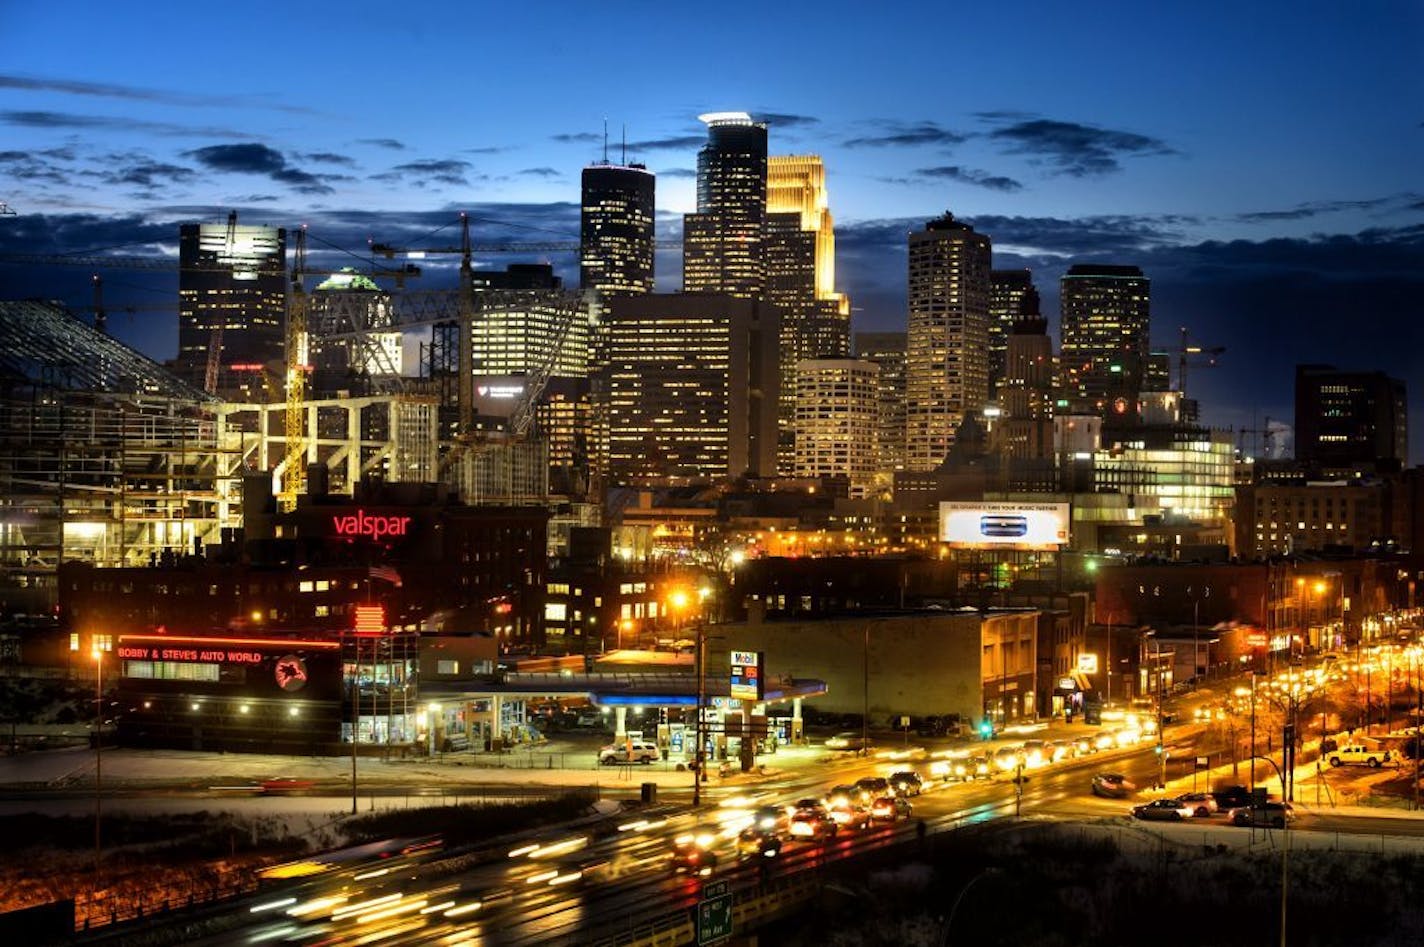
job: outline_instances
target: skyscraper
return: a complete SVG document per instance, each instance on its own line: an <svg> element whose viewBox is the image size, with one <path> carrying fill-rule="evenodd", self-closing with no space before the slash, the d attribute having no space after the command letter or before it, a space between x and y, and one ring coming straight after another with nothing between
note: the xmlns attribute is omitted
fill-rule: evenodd
<svg viewBox="0 0 1424 947"><path fill-rule="evenodd" d="M833 225L826 194L824 165L818 155L770 156L767 167L767 223L764 250L766 273L765 299L779 310L781 321L781 386L779 466L788 473L795 455L793 421L796 413L798 365L803 359L843 359L849 348L849 300L834 290L835 251Z"/></svg>
<svg viewBox="0 0 1424 947"><path fill-rule="evenodd" d="M1045 318L1034 315L1021 318L1014 323L1007 340L1005 374L999 386L1000 418L994 432L999 451L1012 459L1043 459L1053 456L1053 410L1055 364Z"/></svg>
<svg viewBox="0 0 1424 947"><path fill-rule="evenodd" d="M708 483L744 475L771 476L775 471L778 326L774 310L757 301L714 294L652 294L612 298L606 313L608 409L607 474L612 483L638 485Z"/></svg>
<svg viewBox="0 0 1424 947"><path fill-rule="evenodd" d="M642 163L622 166L605 162L584 168L582 173L581 206L581 288L595 290L605 296L650 293L654 284L655 177Z"/></svg>
<svg viewBox="0 0 1424 947"><path fill-rule="evenodd" d="M1006 352L1009 337L1015 324L1022 319L1038 316L1040 312L1038 292L1033 284L1030 271L1026 269L1000 270L991 271L991 286L989 328L989 346L990 356L989 383L990 397L994 397L1005 374Z"/></svg>
<svg viewBox="0 0 1424 947"><path fill-rule="evenodd" d="M1295 384L1295 455L1297 460L1318 465L1326 471L1347 471L1357 467L1374 467L1382 461L1391 466L1403 465L1408 459L1406 388L1404 382L1378 371L1360 372L1342 371L1328 365L1297 365Z"/></svg>
<svg viewBox="0 0 1424 947"><path fill-rule="evenodd" d="M1111 265L1073 265L1060 281L1062 362L1074 410L1110 416L1135 415L1149 359L1150 281L1137 266Z"/></svg>
<svg viewBox="0 0 1424 947"><path fill-rule="evenodd" d="M743 112L717 112L699 116L708 127L708 142L698 153L697 211L684 217L683 283L686 292L722 293L743 298L760 298L765 288L765 265L763 252L766 224L767 154L767 127Z"/></svg>
<svg viewBox="0 0 1424 947"><path fill-rule="evenodd" d="M955 433L966 416L981 411L988 396L988 312L990 291L991 245L988 237L947 213L909 234L907 390L907 470L928 471L938 468L954 441Z"/></svg>
<svg viewBox="0 0 1424 947"><path fill-rule="evenodd" d="M806 359L798 364L795 421L795 475L799 477L845 478L851 497L865 496L873 486L876 470L874 456L878 366L871 362L852 359Z"/></svg>
<svg viewBox="0 0 1424 947"><path fill-rule="evenodd" d="M239 225L233 212L225 223L180 224L179 263L179 347L175 365L176 374L199 387L204 385L210 349L217 346L220 369L218 383L221 387L228 367L234 364L266 365L285 362L285 230L264 226Z"/></svg>
<svg viewBox="0 0 1424 947"><path fill-rule="evenodd" d="M877 410L875 443L875 465L878 474L886 474L905 469L906 407L906 358L907 336L904 332L855 333L855 353L857 358L877 364Z"/></svg>

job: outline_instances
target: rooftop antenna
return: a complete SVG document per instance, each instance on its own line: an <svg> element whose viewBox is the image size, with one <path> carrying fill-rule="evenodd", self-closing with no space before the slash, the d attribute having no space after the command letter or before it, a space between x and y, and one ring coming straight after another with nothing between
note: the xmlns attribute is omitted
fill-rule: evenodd
<svg viewBox="0 0 1424 947"><path fill-rule="evenodd" d="M626 123L624 123L622 127L622 162L623 166L627 167L626 147L627 149Z"/></svg>
<svg viewBox="0 0 1424 947"><path fill-rule="evenodd" d="M603 121L603 148L602 163L607 166L608 163L608 125L606 116Z"/></svg>

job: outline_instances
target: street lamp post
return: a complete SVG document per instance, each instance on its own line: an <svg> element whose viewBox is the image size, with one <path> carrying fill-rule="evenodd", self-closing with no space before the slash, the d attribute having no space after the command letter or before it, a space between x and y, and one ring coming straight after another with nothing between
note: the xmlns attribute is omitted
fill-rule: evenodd
<svg viewBox="0 0 1424 947"><path fill-rule="evenodd" d="M92 654L96 667L95 734L94 740L96 772L94 829L96 890L101 876L102 842L101 828L102 812L102 735L103 713L102 677L103 661L103 651L96 647Z"/></svg>

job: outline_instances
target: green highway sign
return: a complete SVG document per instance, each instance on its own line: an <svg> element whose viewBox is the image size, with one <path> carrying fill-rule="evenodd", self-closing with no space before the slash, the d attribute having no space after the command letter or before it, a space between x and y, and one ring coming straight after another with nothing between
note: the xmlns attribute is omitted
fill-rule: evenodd
<svg viewBox="0 0 1424 947"><path fill-rule="evenodd" d="M699 947L704 947L731 936L733 927L732 894L727 892L698 901L696 917L696 942Z"/></svg>

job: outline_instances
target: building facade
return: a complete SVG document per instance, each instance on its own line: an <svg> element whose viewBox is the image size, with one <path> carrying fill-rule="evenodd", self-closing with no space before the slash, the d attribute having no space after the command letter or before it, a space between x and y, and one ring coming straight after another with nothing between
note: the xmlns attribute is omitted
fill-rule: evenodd
<svg viewBox="0 0 1424 947"><path fill-rule="evenodd" d="M175 372L188 383L203 387L211 349L218 348L220 381L234 364L285 365L286 276L285 271L286 231L280 228L237 224L235 211L225 223L182 224L179 233L179 336Z"/></svg>
<svg viewBox="0 0 1424 947"><path fill-rule="evenodd" d="M581 185L581 288L594 290L605 296L649 293L653 291L655 274L654 232L655 228L655 176L643 164L615 165L604 162L583 168Z"/></svg>
<svg viewBox="0 0 1424 947"><path fill-rule="evenodd" d="M887 478L895 471L905 469L906 456L905 447L907 410L906 399L906 333L855 333L855 354L857 358L877 364L877 415L875 425L875 462L877 471Z"/></svg>
<svg viewBox="0 0 1424 947"><path fill-rule="evenodd" d="M1005 376L1008 342L1015 325L1023 319L1039 317L1040 303L1037 290L1033 284L1031 272L1027 269L991 270L991 287L989 307L989 390L991 398L996 396L1000 385Z"/></svg>
<svg viewBox="0 0 1424 947"><path fill-rule="evenodd" d="M775 311L756 301L717 294L657 294L612 299L607 313L608 476L613 484L643 485L709 482L746 475L769 476L775 472L776 410L779 386L779 326Z"/></svg>
<svg viewBox="0 0 1424 947"><path fill-rule="evenodd" d="M872 362L849 359L807 359L798 363L795 420L795 477L840 478L848 483L850 497L863 497L872 490L875 477L875 424L878 413L878 367Z"/></svg>
<svg viewBox="0 0 1424 947"><path fill-rule="evenodd" d="M1344 372L1327 365L1301 365L1296 368L1295 391L1295 459L1328 472L1347 472L1355 468L1374 469L1380 462L1397 468L1408 461L1406 386L1382 372Z"/></svg>
<svg viewBox="0 0 1424 947"><path fill-rule="evenodd" d="M909 317L906 370L907 408L907 469L921 471L932 470L942 463L965 416L980 413L988 397L988 316L990 289L991 251L990 239L948 213L909 235Z"/></svg>
<svg viewBox="0 0 1424 947"><path fill-rule="evenodd" d="M698 155L696 212L684 216L683 285L686 292L720 293L740 298L761 298L765 288L764 240L766 227L767 161L767 127L743 112L717 112L699 116L708 127L708 140Z"/></svg>
<svg viewBox="0 0 1424 947"><path fill-rule="evenodd" d="M1136 414L1136 401L1143 387L1149 359L1150 281L1137 266L1107 265L1073 265L1060 281L1062 364L1073 410L1104 414Z"/></svg>

